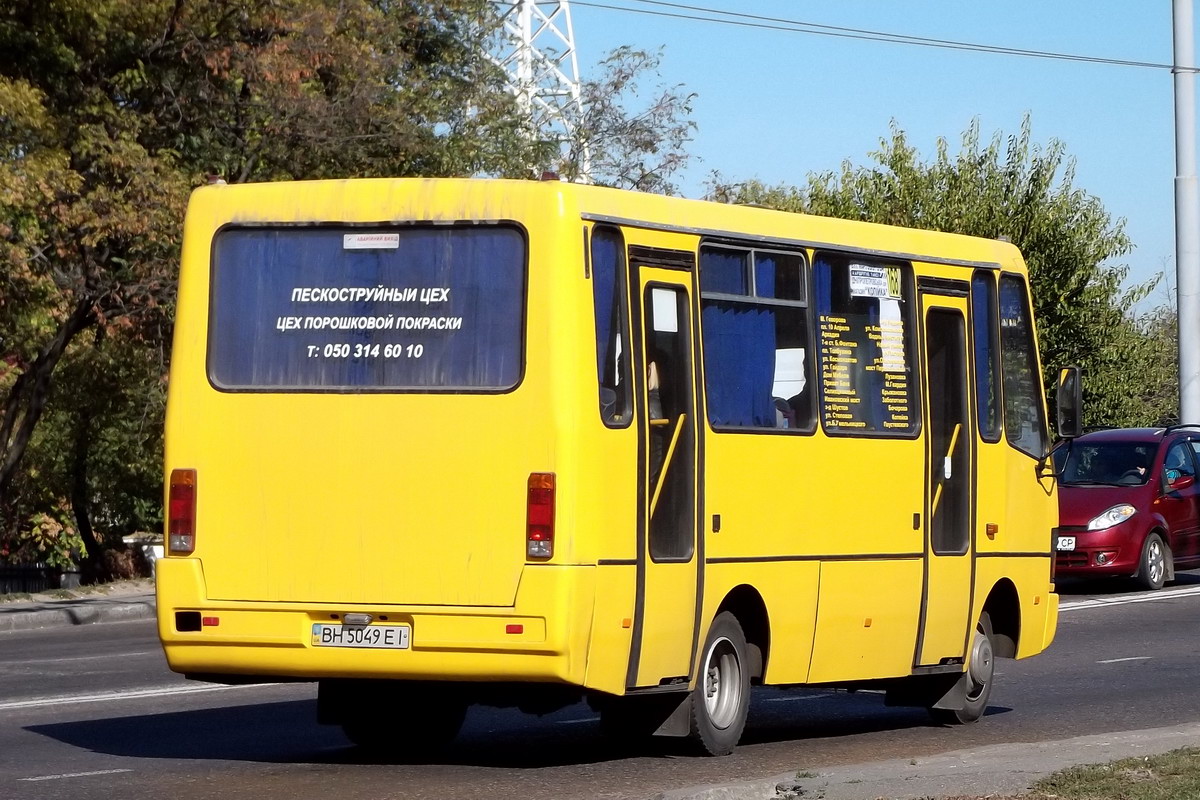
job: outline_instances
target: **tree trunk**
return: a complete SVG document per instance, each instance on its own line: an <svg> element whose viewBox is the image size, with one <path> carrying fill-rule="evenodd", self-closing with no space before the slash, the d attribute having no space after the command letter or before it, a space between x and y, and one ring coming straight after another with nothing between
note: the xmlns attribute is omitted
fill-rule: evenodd
<svg viewBox="0 0 1200 800"><path fill-rule="evenodd" d="M5 400L3 417L0 421L0 498L6 497L11 483L37 424L46 406L53 374L71 340L96 320L93 298L85 298L79 302L60 326L53 339L43 349L31 365L17 379Z"/></svg>
<svg viewBox="0 0 1200 800"><path fill-rule="evenodd" d="M101 577L106 542L96 537L90 521L90 508L88 470L88 456L90 447L91 415L83 411L76 427L73 447L71 471L71 506L84 551L81 555L80 569L83 582L89 584L97 582Z"/></svg>

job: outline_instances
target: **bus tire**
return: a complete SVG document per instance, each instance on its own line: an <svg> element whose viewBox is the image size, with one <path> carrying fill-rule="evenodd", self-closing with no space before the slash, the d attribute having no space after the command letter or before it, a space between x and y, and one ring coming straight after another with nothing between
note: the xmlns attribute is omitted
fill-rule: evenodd
<svg viewBox="0 0 1200 800"><path fill-rule="evenodd" d="M949 725L969 724L978 721L985 713L994 681L995 668L990 617L986 611L981 613L968 654L967 668L961 679L964 684L964 700L959 708L949 709L930 707L929 712L936 722Z"/></svg>
<svg viewBox="0 0 1200 800"><path fill-rule="evenodd" d="M700 669L693 695L691 714L690 737L702 752L712 756L727 755L735 748L743 732L748 713L750 697L750 678L745 635L737 617L727 610L716 617L708 633L701 654Z"/></svg>
<svg viewBox="0 0 1200 800"><path fill-rule="evenodd" d="M424 698L415 692L397 692L390 696L363 703L361 713L358 709L346 715L341 724L342 731L356 746L371 753L394 758L405 759L440 751L453 741L463 726L468 705L465 701L440 693Z"/></svg>

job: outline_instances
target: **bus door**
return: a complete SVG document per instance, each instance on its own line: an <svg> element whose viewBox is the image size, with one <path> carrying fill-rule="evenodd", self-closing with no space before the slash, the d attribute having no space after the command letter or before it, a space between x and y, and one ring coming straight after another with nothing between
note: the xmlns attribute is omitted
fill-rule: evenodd
<svg viewBox="0 0 1200 800"><path fill-rule="evenodd" d="M693 272L640 263L631 257L631 285L637 293L633 306L638 312L633 364L640 381L637 403L637 423L640 433L638 465L638 578L632 651L627 683L630 688L688 683L697 637L699 558L697 552L697 463L698 443L691 292Z"/></svg>
<svg viewBox="0 0 1200 800"><path fill-rule="evenodd" d="M971 613L974 564L974 543L972 539L972 507L976 478L972 449L975 439L974 420L969 401L966 327L967 297L937 295L923 290L920 294L924 332L926 475L924 566L924 587L915 666L929 666L964 657L972 624Z"/></svg>

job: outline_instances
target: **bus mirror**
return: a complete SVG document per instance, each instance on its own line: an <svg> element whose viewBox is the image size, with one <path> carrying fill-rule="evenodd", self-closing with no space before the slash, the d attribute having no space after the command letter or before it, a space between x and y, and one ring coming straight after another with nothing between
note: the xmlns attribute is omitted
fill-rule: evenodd
<svg viewBox="0 0 1200 800"><path fill-rule="evenodd" d="M1071 439L1082 435L1082 388L1079 367L1065 367L1060 370L1056 395L1057 405L1057 427L1060 438Z"/></svg>

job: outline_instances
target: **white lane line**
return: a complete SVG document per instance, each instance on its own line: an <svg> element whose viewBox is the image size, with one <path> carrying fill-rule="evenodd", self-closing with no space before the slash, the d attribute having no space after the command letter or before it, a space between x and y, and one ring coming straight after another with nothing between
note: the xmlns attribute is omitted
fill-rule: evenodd
<svg viewBox="0 0 1200 800"><path fill-rule="evenodd" d="M180 695L280 685L278 684L228 685L174 686L86 695L70 695L0 703L0 711L85 703L120 701L131 699Z"/></svg>
<svg viewBox="0 0 1200 800"><path fill-rule="evenodd" d="M559 724L563 724L567 725L572 724L577 724L590 723L596 721L592 718L583 718L579 719L575 719L561 720L556 723Z"/></svg>
<svg viewBox="0 0 1200 800"><path fill-rule="evenodd" d="M1109 664L1145 660L1151 660L1153 657L1145 656L1141 656L1137 657L1127 657L1096 661L1099 664Z"/></svg>
<svg viewBox="0 0 1200 800"><path fill-rule="evenodd" d="M811 700L824 699L830 695L806 695L804 696L764 698L762 702L774 703L781 702L808 701Z"/></svg>
<svg viewBox="0 0 1200 800"><path fill-rule="evenodd" d="M1200 587L1191 587L1177 590L1163 590L1122 597L1106 598L1098 598L1086 600L1068 601L1060 604L1060 611L1064 611L1122 605L1126 604L1169 600L1178 597L1200 595Z"/></svg>
<svg viewBox="0 0 1200 800"><path fill-rule="evenodd" d="M91 776L115 774L132 772L132 769L111 769L107 770L102 770L82 772L21 778L17 780L32 782Z"/></svg>
<svg viewBox="0 0 1200 800"><path fill-rule="evenodd" d="M22 665L52 663L85 661L118 658L126 658L134 656L148 655L162 652L157 648L156 650L127 652L84 656L40 659L8 660L0 661L0 665Z"/></svg>

